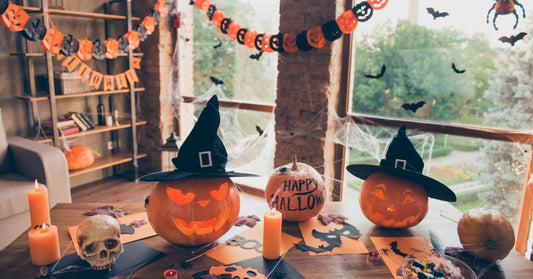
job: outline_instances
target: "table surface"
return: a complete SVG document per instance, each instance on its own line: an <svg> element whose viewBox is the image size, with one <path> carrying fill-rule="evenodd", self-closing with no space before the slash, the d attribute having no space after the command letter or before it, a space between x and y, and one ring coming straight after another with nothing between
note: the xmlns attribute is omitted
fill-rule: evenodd
<svg viewBox="0 0 533 279"><path fill-rule="evenodd" d="M441 247L461 247L456 230L456 222L463 214L448 203L435 200L430 200L428 216L419 224L409 229L394 230L377 227L366 219L362 214L357 202L327 202L322 212L332 212L339 213L347 217L349 223L357 227L361 233L361 240L370 252L376 250L370 238L372 236L423 236L430 242ZM394 278L382 260L377 263L369 262L366 254L338 255L327 255L311 256L307 253L293 248L288 251L284 258L290 264L306 278ZM31 264L26 231L4 250L0 252L0 278L33 278L39 274L40 267ZM52 223L57 226L59 231L60 247L62 255L68 255L75 252L67 228L80 223L85 217L83 213L102 205L93 203L57 204L51 211ZM157 235L143 240L147 244L167 254L167 256L134 273L130 278L163 278L163 272L177 263L189 259L194 249L187 247L179 247L171 245ZM533 278L533 264L514 249L506 258L499 262L497 266L485 272L481 278ZM254 214L261 217L267 208L267 203L249 202L241 205L241 215L247 215ZM190 268L181 278L192 278L192 274L205 270L209 266L222 264L205 255L194 261L201 261L201 268ZM282 232L301 238L302 236L296 223L284 222ZM118 208L123 208L133 213L145 211L143 204L110 204ZM220 239L219 243L242 231L247 226L239 227L234 227Z"/></svg>

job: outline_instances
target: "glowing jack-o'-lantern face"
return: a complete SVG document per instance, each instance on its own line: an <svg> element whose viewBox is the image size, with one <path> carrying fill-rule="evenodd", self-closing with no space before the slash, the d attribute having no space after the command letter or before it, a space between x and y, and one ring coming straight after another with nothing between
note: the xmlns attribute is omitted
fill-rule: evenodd
<svg viewBox="0 0 533 279"><path fill-rule="evenodd" d="M227 232L233 225L237 219L240 208L240 198L235 184L227 177L219 178L191 178L172 181L159 181L149 196L147 208L147 215L151 225L160 236L170 242L179 245L194 246L212 242Z"/></svg>
<svg viewBox="0 0 533 279"><path fill-rule="evenodd" d="M375 172L366 179L362 186L360 193L359 201L362 212L370 221L379 226L393 228L406 228L414 226L424 219L428 210L428 196L423 186L416 182L397 177L383 172Z"/></svg>

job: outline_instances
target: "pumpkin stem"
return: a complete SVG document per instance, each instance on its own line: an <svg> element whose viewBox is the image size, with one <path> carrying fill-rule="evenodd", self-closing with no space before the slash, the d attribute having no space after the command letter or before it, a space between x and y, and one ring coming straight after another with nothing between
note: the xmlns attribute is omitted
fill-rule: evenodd
<svg viewBox="0 0 533 279"><path fill-rule="evenodd" d="M298 169L297 159L297 155L294 155L293 158L293 163L291 169L293 171L298 171L299 167Z"/></svg>

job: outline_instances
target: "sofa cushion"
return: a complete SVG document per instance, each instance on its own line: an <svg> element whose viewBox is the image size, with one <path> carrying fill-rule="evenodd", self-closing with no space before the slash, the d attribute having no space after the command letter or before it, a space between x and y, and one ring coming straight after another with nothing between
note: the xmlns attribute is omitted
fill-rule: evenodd
<svg viewBox="0 0 533 279"><path fill-rule="evenodd" d="M0 175L0 219L1 219L30 210L29 209L29 204L28 200L27 191L33 187L35 182L32 180L14 173L5 173Z"/></svg>
<svg viewBox="0 0 533 279"><path fill-rule="evenodd" d="M13 170L12 161L10 157L6 135L3 125L2 115L2 111L0 108L0 174L3 173L9 172Z"/></svg>

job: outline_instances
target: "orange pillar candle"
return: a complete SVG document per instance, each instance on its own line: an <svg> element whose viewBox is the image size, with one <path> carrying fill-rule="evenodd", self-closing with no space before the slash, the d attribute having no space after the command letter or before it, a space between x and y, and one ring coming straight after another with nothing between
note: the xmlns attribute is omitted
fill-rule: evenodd
<svg viewBox="0 0 533 279"><path fill-rule="evenodd" d="M281 254L281 239L282 217L282 213L272 208L272 210L268 211L264 214L264 220L263 243L263 257L271 260L279 258Z"/></svg>
<svg viewBox="0 0 533 279"><path fill-rule="evenodd" d="M39 187L36 179L35 182L35 188L28 190L28 195L30 214L31 223L31 227L33 228L40 225L44 223L49 224L51 223L48 199L48 191L46 187Z"/></svg>
<svg viewBox="0 0 533 279"><path fill-rule="evenodd" d="M34 229L30 229L28 233L30 252L31 260L34 265L41 266L47 265L56 261L60 258L60 252L58 235L57 226L43 224Z"/></svg>

